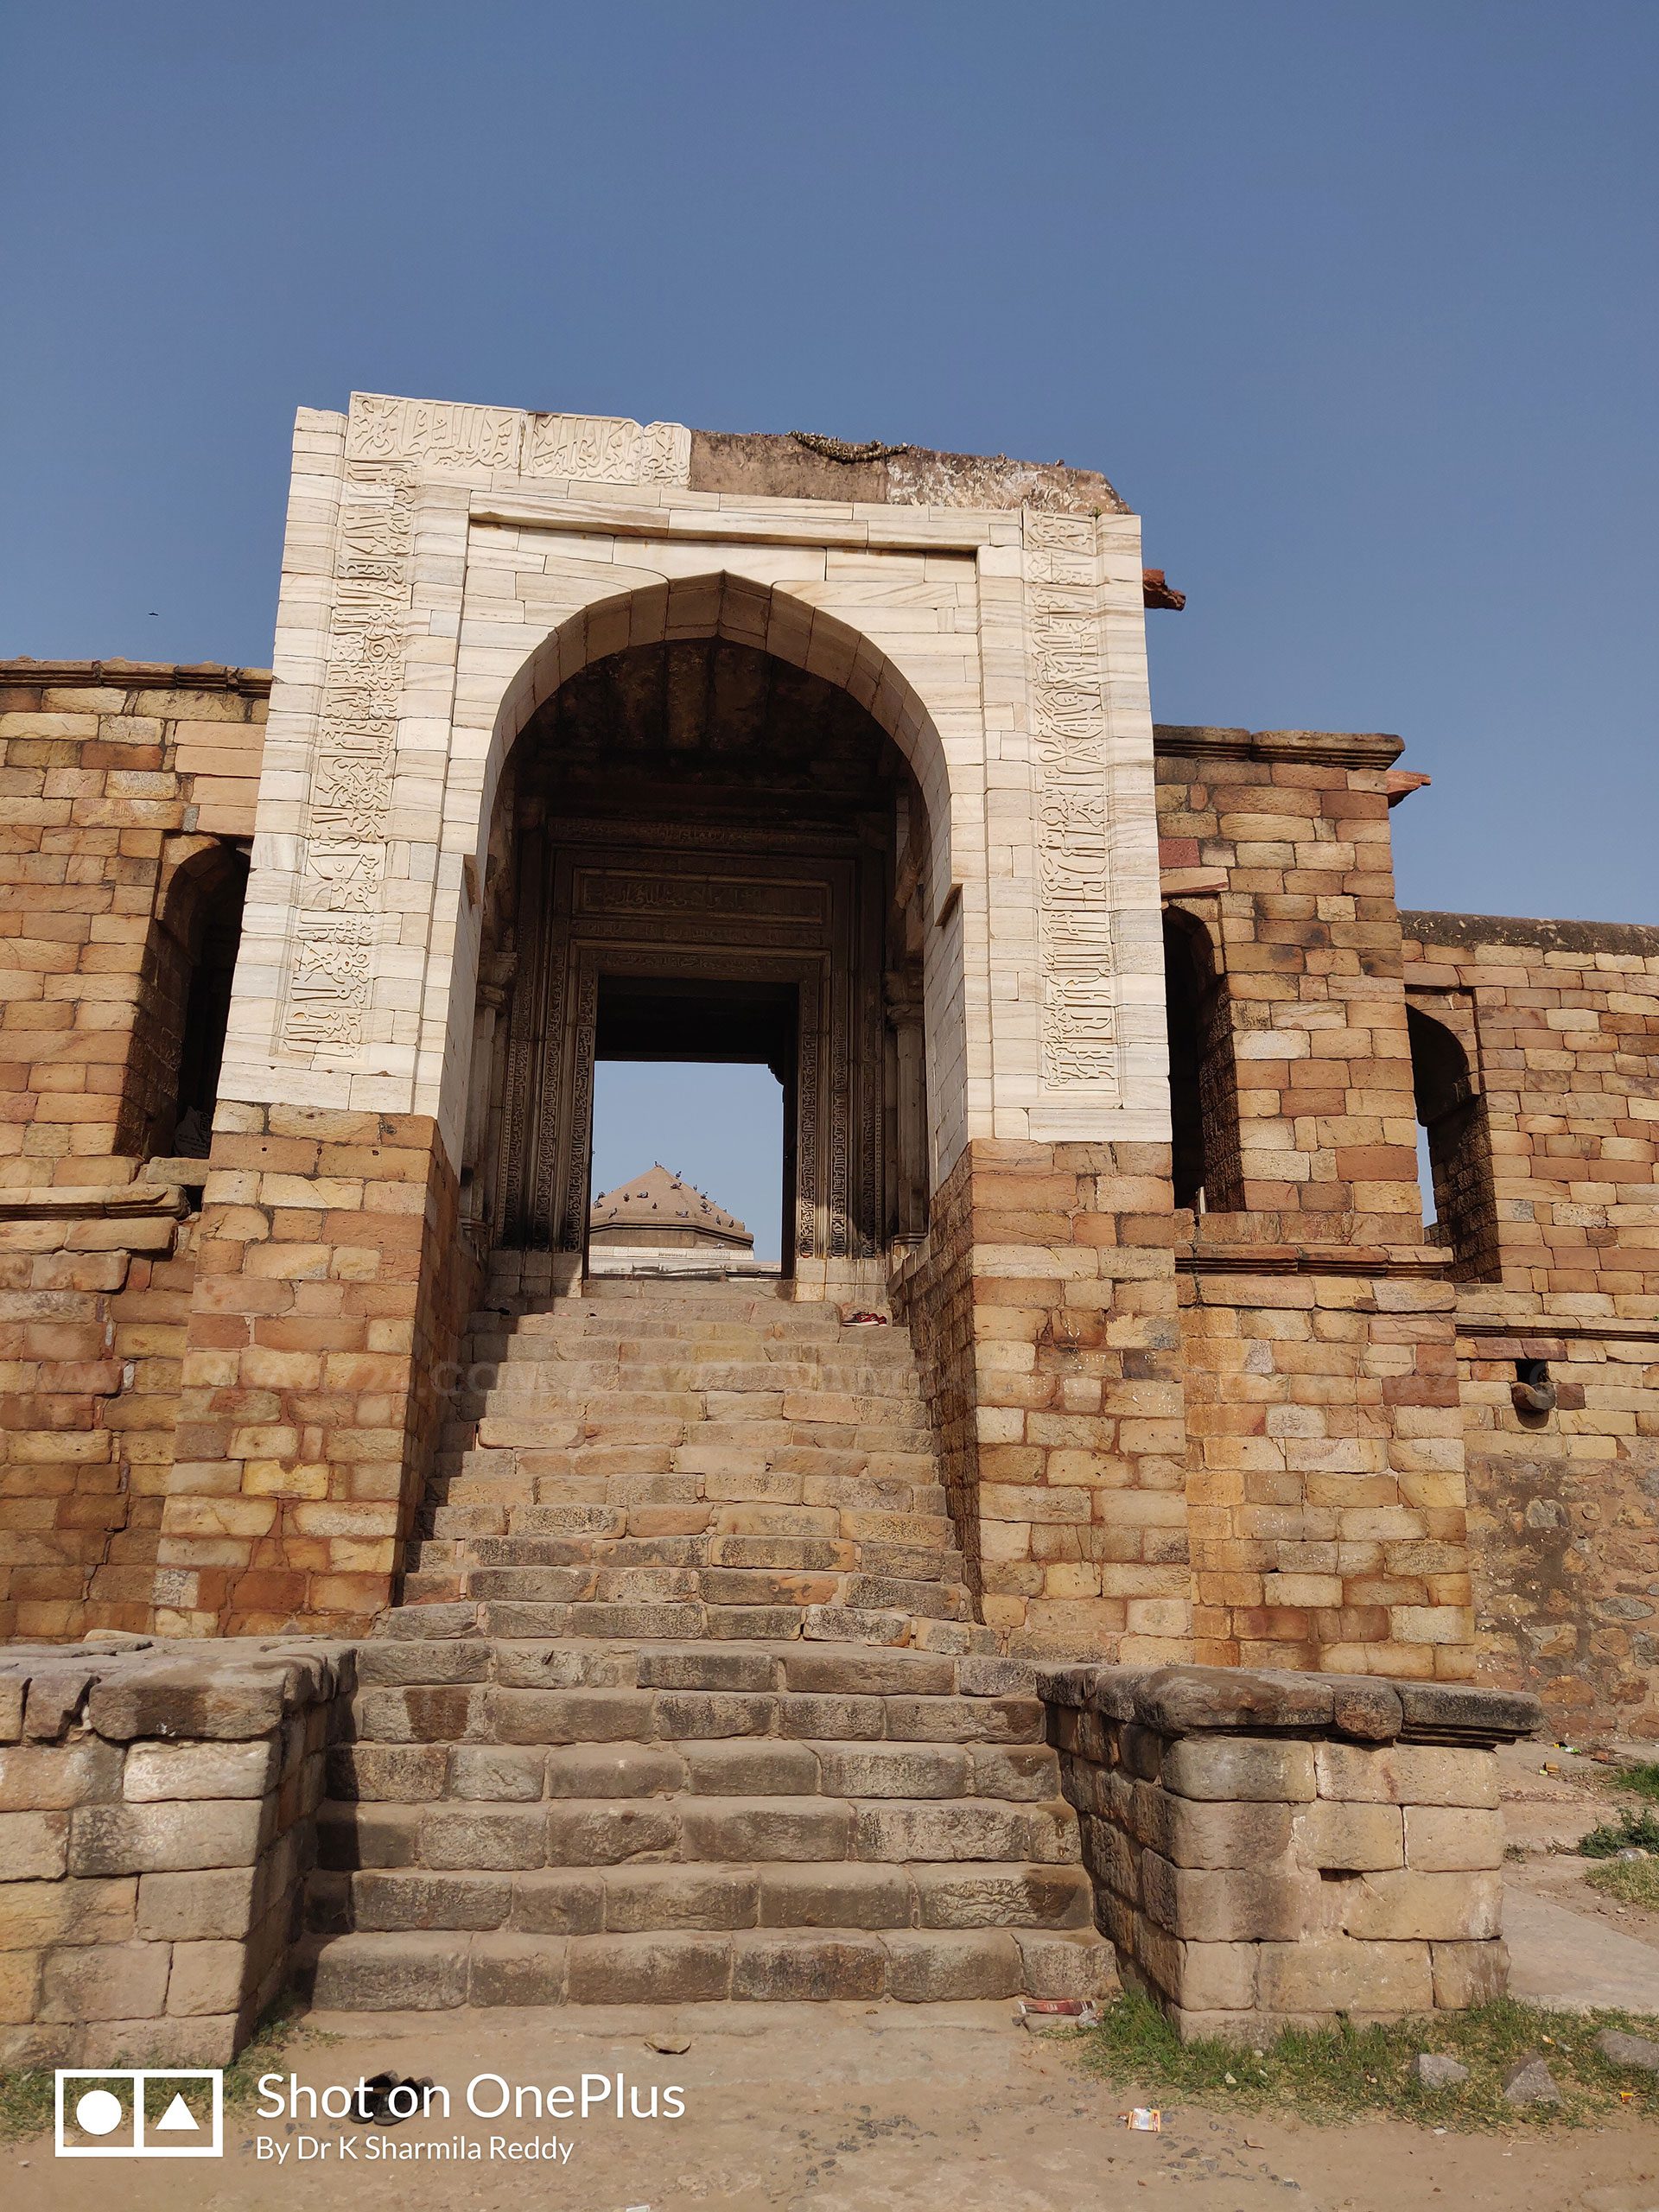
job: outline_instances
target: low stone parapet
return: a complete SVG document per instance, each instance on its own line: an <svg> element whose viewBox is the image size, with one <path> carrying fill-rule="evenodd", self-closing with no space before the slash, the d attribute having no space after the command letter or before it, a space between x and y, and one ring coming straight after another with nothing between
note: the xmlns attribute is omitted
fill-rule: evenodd
<svg viewBox="0 0 1659 2212"><path fill-rule="evenodd" d="M334 1707L354 1681L352 1646L253 1639L244 1646L122 1639L122 1647L12 1646L0 1651L0 2065L227 2063L283 1986L299 1924Z"/></svg>
<svg viewBox="0 0 1659 2212"><path fill-rule="evenodd" d="M1344 2016L1372 2021L1464 2008L1503 1993L1508 1960L1501 1933L1503 1838L1495 1746L1532 1732L1543 1717L1537 1700L1523 1694L1361 1677L1175 1666L1156 1669L1052 1665L1037 1669L1067 1797L1078 1810L1099 1925L1114 1943L1124 1980L1152 1994L1186 2036L1221 2033L1247 2037Z"/></svg>

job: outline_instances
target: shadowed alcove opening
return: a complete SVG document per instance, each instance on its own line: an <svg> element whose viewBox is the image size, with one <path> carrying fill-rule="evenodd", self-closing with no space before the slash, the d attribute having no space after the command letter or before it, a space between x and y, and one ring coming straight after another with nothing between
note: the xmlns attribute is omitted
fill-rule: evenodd
<svg viewBox="0 0 1659 2212"><path fill-rule="evenodd" d="M1243 1204L1236 1080L1228 994L1217 966L1211 934L1198 918L1166 906L1163 918L1166 1018L1168 1028L1175 1205L1200 1211L1238 1210Z"/></svg>

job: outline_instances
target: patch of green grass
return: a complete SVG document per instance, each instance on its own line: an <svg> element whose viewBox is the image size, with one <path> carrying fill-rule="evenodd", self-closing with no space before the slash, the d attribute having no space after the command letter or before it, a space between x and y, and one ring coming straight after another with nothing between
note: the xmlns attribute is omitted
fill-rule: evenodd
<svg viewBox="0 0 1659 2212"><path fill-rule="evenodd" d="M1659 1805L1659 1762L1644 1762L1615 1770L1614 1786L1619 1789L1629 1791Z"/></svg>
<svg viewBox="0 0 1659 2212"><path fill-rule="evenodd" d="M1627 1806L1621 1808L1615 1819L1594 1827L1581 1838L1578 1847L1580 1856L1610 1859L1624 1849L1636 1847L1659 1853L1659 1809Z"/></svg>
<svg viewBox="0 0 1659 2212"><path fill-rule="evenodd" d="M1616 1859L1596 1866L1586 1875L1586 1883L1599 1892L1659 1914L1659 1860L1652 1859L1627 1861Z"/></svg>
<svg viewBox="0 0 1659 2212"><path fill-rule="evenodd" d="M1084 2066L1116 2088L1133 2088L1154 2099L1222 2108L1280 2109L1323 2125L1377 2113L1452 2130L1589 2123L1624 2112L1659 2120L1659 2078L1613 2065L1593 2047L1596 2032L1609 2026L1652 2037L1659 2023L1613 2010L1566 2016L1505 1999L1467 2012L1385 2025L1284 2031L1256 2050L1214 2037L1185 2043L1151 1999L1129 1993L1115 2001L1097 2026L1066 2040ZM1536 2056L1544 2059L1563 2097L1560 2106L1509 2106L1502 2099L1503 2077L1516 2063ZM1465 2083L1430 2090L1416 2081L1413 2061L1423 2051L1445 2052L1471 2069Z"/></svg>
<svg viewBox="0 0 1659 2212"><path fill-rule="evenodd" d="M295 2002L283 1999L265 2015L240 2055L224 2072L223 2104L227 2113L254 2103L259 2074L269 2070L297 2034L314 2043L338 2040L300 2027ZM50 2133L54 2124L54 2075L53 2069L39 2068L0 2074L0 2142ZM110 2063L117 2066L141 2063L124 2054Z"/></svg>

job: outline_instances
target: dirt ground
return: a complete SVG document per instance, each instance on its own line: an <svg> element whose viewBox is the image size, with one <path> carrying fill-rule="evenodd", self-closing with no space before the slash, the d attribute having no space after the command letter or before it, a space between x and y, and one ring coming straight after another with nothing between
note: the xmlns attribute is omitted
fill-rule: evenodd
<svg viewBox="0 0 1659 2212"><path fill-rule="evenodd" d="M223 2162L87 2164L54 2160L48 2143L18 2144L0 2157L10 2212L270 2212L299 2205L308 2212L496 2212L537 2204L569 2212L684 2212L705 2206L756 2212L1065 2212L1073 2208L1168 2208L1168 2212L1261 2212L1291 2202L1310 2212L1417 2212L1437 2203L1481 2212L1659 2212L1659 2128L1637 2124L1535 2137L1439 2136L1408 2125L1368 2123L1328 2128L1171 2107L1161 2134L1130 2133L1119 2116L1132 2099L1084 2075L1067 2050L1014 2027L1007 2005L932 2008L783 2005L683 2009L676 2024L690 2040L683 2056L659 2056L644 2040L661 2016L519 2014L328 2022L339 2040L303 2039L284 2064L315 2088L388 2066L448 2085L455 2103L452 2120L416 2120L382 2138L401 2147L428 2139L556 2139L573 2146L567 2162L368 2160L368 2130L232 2116ZM618 2122L608 2114L536 2127L468 2118L462 2103L467 2081L484 2072L542 2087L620 2069L630 2084L684 2087L683 2119ZM357 2143L358 2160L296 2163L300 2134L334 2143L342 2132ZM285 2164L255 2156L259 2134L289 2146Z"/></svg>

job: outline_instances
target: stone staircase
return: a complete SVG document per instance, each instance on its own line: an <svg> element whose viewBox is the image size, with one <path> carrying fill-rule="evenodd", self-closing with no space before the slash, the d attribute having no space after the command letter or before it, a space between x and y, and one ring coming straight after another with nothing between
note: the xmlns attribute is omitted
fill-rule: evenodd
<svg viewBox="0 0 1659 2212"><path fill-rule="evenodd" d="M1112 1952L1096 1930L1078 1837L1028 1668L998 1657L963 1582L911 1345L898 1326L847 1328L831 1306L791 1303L754 1284L620 1281L542 1309L475 1315L464 1379L400 1605L360 1651L347 1738L331 1747L301 1984L318 2006L358 2010L801 1998L887 1999L1094 1996L1116 1986Z"/></svg>
<svg viewBox="0 0 1659 2212"><path fill-rule="evenodd" d="M331 1751L302 1987L317 2006L354 2010L763 1999L948 1999L1097 1994L1116 1986L1112 1953L1095 1930L1076 1815L1064 1801L1040 1700L1016 1683L1026 1670L1001 1660L801 1641L655 1647L423 1637L418 1607L361 1653L351 1739Z"/></svg>
<svg viewBox="0 0 1659 2212"><path fill-rule="evenodd" d="M907 1335L894 1326L846 1327L832 1306L786 1302L768 1287L709 1282L664 1286L612 1280L539 1311L474 1315L459 1398L440 1445L438 1478L404 1590L405 1604L442 1605L486 1636L836 1638L957 1652L995 1649L994 1638L975 1623L938 1475L933 1440Z"/></svg>

